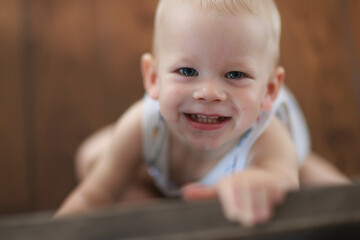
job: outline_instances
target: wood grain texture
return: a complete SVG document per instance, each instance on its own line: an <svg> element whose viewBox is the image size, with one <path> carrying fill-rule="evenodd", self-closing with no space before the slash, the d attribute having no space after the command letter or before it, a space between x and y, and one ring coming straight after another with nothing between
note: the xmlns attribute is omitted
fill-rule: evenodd
<svg viewBox="0 0 360 240"><path fill-rule="evenodd" d="M142 85L139 67L141 53L150 50L151 43L152 15L154 11L155 1L75 1L70 0L58 1L54 0L48 1L31 1L31 13L33 53L32 66L34 92L32 101L36 107L33 121L35 148L36 153L33 161L36 166L35 184L36 188L36 209L45 209L56 208L77 182L74 177L73 157L76 148L84 138L100 127L116 120L129 105L143 95Z"/></svg>
<svg viewBox="0 0 360 240"><path fill-rule="evenodd" d="M359 19L360 1L354 0L348 0L343 2L344 8L343 14L344 15L344 27L346 30L348 35L347 44L351 59L351 67L353 78L353 83L354 89L357 99L357 104L358 114L360 111L360 23Z"/></svg>
<svg viewBox="0 0 360 240"><path fill-rule="evenodd" d="M302 1L292 0L276 0L282 15L283 27L282 42L281 46L282 56L281 62L285 67L287 71L286 83L295 94L306 116L311 133L314 150L327 158L350 176L359 174L359 167L360 151L358 147L360 140L360 112L357 103L358 94L355 90L359 80L354 72L358 71L359 66L354 65L354 57L355 47L360 45L359 39L355 37L355 29L348 26L360 21L353 14L351 20L346 18L350 9L346 6L351 3L353 8L360 10L353 1L325 0L314 1L306 0ZM353 41L353 45L348 44Z"/></svg>
<svg viewBox="0 0 360 240"><path fill-rule="evenodd" d="M26 239L30 240L61 239L87 240L94 239L130 239L134 240L157 239L176 240L180 239L203 240L257 239L268 240L299 239L336 240L341 239L354 240L360 238L360 186L346 186L332 188L308 189L289 194L286 201L277 210L274 218L267 224L253 228L242 228L238 224L229 222L224 218L219 204L216 201L188 203L177 201L169 201L161 203L155 203L145 206L135 206L127 208L110 208L82 216L72 217L66 219L50 220L46 217L33 215L8 219L0 219L0 237L6 239Z"/></svg>
<svg viewBox="0 0 360 240"><path fill-rule="evenodd" d="M30 201L29 196L30 191L28 181L28 165L26 157L26 139L23 97L24 85L22 81L23 73L23 34L22 17L21 13L22 8L21 1L13 0L5 0L0 2L0 213L10 213L16 211L23 211L28 210Z"/></svg>

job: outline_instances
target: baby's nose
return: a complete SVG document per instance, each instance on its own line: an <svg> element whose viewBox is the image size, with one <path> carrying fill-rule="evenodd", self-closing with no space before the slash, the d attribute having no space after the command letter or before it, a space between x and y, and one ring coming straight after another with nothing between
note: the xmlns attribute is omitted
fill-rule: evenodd
<svg viewBox="0 0 360 240"><path fill-rule="evenodd" d="M222 87L217 86L215 83L211 82L206 82L202 84L193 92L193 98L197 100L207 101L212 102L220 101L224 101L227 99L227 95L225 91L220 88Z"/></svg>

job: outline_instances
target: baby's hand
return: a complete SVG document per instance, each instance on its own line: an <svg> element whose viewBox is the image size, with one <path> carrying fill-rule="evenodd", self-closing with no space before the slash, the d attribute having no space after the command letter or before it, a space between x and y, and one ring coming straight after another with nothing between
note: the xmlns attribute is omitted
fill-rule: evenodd
<svg viewBox="0 0 360 240"><path fill-rule="evenodd" d="M231 221L236 221L246 226L250 226L267 221L272 215L274 207L283 200L287 191L291 189L293 185L276 175L260 170L250 169L230 176L220 181L220 183L213 187L200 186L195 184L189 185L183 188L183 197L187 200L194 200L205 199L218 196L220 200L225 216Z"/></svg>

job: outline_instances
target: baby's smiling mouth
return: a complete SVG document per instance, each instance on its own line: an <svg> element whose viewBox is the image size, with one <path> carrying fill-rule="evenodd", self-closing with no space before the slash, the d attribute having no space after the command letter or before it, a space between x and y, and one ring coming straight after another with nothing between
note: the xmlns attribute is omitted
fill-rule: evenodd
<svg viewBox="0 0 360 240"><path fill-rule="evenodd" d="M192 121L199 123L206 124L219 124L225 121L230 119L232 117L221 116L209 115L193 114L185 113L185 116Z"/></svg>

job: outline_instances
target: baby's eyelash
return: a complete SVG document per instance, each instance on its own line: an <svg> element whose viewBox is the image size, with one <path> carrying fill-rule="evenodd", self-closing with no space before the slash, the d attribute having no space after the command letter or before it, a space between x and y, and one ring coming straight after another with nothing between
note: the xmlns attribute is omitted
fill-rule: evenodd
<svg viewBox="0 0 360 240"><path fill-rule="evenodd" d="M182 75L183 75L187 77L197 76L199 75L197 71L193 68L183 67L184 68L180 68L176 71L178 72Z"/></svg>
<svg viewBox="0 0 360 240"><path fill-rule="evenodd" d="M240 71L231 71L225 74L226 79L227 78L236 80L237 79L241 79L246 77L248 76L244 73Z"/></svg>

